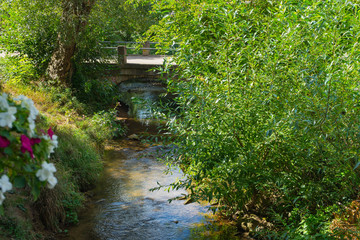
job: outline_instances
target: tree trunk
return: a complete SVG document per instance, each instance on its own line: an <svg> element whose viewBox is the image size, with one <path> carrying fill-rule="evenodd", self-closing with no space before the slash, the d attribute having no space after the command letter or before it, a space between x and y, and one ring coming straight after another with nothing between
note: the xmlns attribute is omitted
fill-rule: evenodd
<svg viewBox="0 0 360 240"><path fill-rule="evenodd" d="M79 35L84 29L86 25L92 8L96 0L63 0L63 11L61 20L60 25L60 30L58 36L58 47L54 52L48 66L47 72L50 79L58 81L61 85L70 86L71 84L71 80L74 68L72 58L76 52L76 48Z"/></svg>

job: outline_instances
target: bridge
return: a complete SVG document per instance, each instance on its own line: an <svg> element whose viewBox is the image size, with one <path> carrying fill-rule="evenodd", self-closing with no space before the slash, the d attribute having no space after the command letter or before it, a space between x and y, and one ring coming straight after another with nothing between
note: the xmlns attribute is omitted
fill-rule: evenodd
<svg viewBox="0 0 360 240"><path fill-rule="evenodd" d="M164 61L168 61L171 60L171 56L167 55L155 55L150 53L157 51L157 48L151 48L149 44L157 44L152 42L147 42L141 47L130 47L126 44L139 44L135 42L126 42L119 41L114 43L116 43L124 44L114 47L103 47L104 50L109 51L115 51L115 58L113 53L112 55L113 57L107 61L106 68L104 73L106 78L117 84L126 81L133 79L145 79L149 81L155 80L159 78L159 71L153 70L163 65ZM173 49L167 49L167 51L177 51L174 47ZM133 54L137 51L142 51L142 54Z"/></svg>
<svg viewBox="0 0 360 240"><path fill-rule="evenodd" d="M165 60L171 60L171 55L157 55L155 54L158 49L150 46L158 43L154 42L145 42L142 47L135 47L140 43L134 42L117 41L113 42L102 42L105 46L101 49L111 52L106 56L112 56L106 60L105 69L103 72L99 73L99 77L104 77L117 84L132 79L142 79L150 81L155 80L159 78L159 71L153 70L163 65ZM164 49L170 54L175 52L177 48ZM4 57L7 54L0 49L0 58ZM108 46L117 44L119 46ZM141 51L143 52L140 54L135 54Z"/></svg>

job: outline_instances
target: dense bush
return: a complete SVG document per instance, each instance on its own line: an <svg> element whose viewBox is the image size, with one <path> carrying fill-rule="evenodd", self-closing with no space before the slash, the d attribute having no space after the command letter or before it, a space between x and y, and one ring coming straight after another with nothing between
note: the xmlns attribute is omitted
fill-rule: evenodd
<svg viewBox="0 0 360 240"><path fill-rule="evenodd" d="M358 4L351 1L265 1L197 1L191 4L184 1L158 3L156 10L170 13L152 31L157 34L156 39L170 45L174 42L180 42L180 50L174 59L178 66L176 73L179 78L169 80L169 89L177 95L176 101L181 111L181 116L172 116L168 127L176 137L177 159L173 160L181 165L188 179L175 182L173 187L184 187L190 191L189 198L200 200L217 201L219 209L228 215L259 211L278 233L287 232L286 237L291 238L311 236L330 238L329 222L337 203L346 204L357 196L360 182L359 173L359 113L359 27Z"/></svg>
<svg viewBox="0 0 360 240"><path fill-rule="evenodd" d="M37 80L39 76L37 75L36 70L30 59L26 57L14 56L8 56L4 58L0 58L0 81L3 82L7 81L8 79L12 79L13 83L16 84L31 84L33 80Z"/></svg>
<svg viewBox="0 0 360 240"><path fill-rule="evenodd" d="M0 36L0 46L9 52L16 53L28 57L35 68L37 73L44 73L50 60L52 52L55 48L61 13L60 2L55 0L23 1L16 0L12 1L0 1L0 26L2 34Z"/></svg>
<svg viewBox="0 0 360 240"><path fill-rule="evenodd" d="M120 124L120 122L116 120L117 115L117 111L114 109L107 111L101 111L95 114L83 126L84 129L88 134L95 142L101 146L108 140L120 137L124 135L126 131L126 128Z"/></svg>
<svg viewBox="0 0 360 240"><path fill-rule="evenodd" d="M115 83L109 80L104 76L100 73L104 72L105 66L100 64L97 65L80 65L77 67L81 70L76 72L73 79L73 95L81 102L86 104L88 112L96 112L107 109L111 106L115 106L115 105L118 100L119 91Z"/></svg>

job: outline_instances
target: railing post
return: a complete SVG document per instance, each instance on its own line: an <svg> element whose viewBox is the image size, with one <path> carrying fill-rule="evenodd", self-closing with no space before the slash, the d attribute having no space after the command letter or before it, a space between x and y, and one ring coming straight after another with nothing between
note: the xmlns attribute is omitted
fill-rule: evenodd
<svg viewBox="0 0 360 240"><path fill-rule="evenodd" d="M150 54L150 50L146 49L143 49L142 51L142 55L145 56L151 55ZM150 48L150 42L148 41L146 41L143 45L144 48Z"/></svg>
<svg viewBox="0 0 360 240"><path fill-rule="evenodd" d="M127 55L126 46L118 46L118 63L121 64L126 64L127 62Z"/></svg>

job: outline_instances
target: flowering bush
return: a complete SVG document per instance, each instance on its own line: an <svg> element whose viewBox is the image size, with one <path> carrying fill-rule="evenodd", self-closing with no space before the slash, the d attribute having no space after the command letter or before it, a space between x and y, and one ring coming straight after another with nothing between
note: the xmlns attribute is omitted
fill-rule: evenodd
<svg viewBox="0 0 360 240"><path fill-rule="evenodd" d="M24 187L26 183L31 187L33 196L37 198L40 192L40 187L46 184L48 188L52 188L57 184L57 180L53 173L57 171L54 164L46 161L54 151L58 144L57 137L53 132L51 128L46 133L42 129L38 135L35 128L35 120L39 112L34 105L33 100L21 95L16 98L10 99L7 94L3 93L0 97L0 174L2 174L0 181L0 206L5 198L4 193L12 189L12 186L19 187Z"/></svg>

